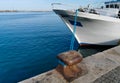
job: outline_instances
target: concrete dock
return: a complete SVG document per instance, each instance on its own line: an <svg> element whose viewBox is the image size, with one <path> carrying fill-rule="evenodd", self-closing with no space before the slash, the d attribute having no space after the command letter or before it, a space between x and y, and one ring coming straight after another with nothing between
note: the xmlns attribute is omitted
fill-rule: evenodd
<svg viewBox="0 0 120 83"><path fill-rule="evenodd" d="M84 70L82 74L79 78L76 79L69 83L120 83L120 46L118 46L113 48L112 48L102 52L96 54L88 57L84 58L82 62L77 65L82 68L84 68L81 70ZM58 73L55 69L50 71L49 71L45 73L39 75L25 80L18 83L68 83L60 73Z"/></svg>

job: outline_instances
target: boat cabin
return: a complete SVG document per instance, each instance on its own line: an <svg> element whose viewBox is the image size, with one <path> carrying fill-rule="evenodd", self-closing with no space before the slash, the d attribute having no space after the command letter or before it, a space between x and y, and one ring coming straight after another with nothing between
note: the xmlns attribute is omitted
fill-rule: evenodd
<svg viewBox="0 0 120 83"><path fill-rule="evenodd" d="M106 6L101 6L101 8L90 8L89 6L86 8L79 8L78 10L81 12L86 12L94 14L99 14L100 15L112 17L116 18L120 18L120 0L115 0L113 1L109 1L104 3L105 5Z"/></svg>
<svg viewBox="0 0 120 83"><path fill-rule="evenodd" d="M114 1L116 0L112 1L106 2L105 3L106 8L115 8L120 10L120 0L118 0Z"/></svg>

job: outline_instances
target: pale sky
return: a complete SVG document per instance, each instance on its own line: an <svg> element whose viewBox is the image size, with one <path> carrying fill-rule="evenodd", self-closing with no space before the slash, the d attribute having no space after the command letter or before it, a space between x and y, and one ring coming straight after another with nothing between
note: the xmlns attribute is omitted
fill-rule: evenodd
<svg viewBox="0 0 120 83"><path fill-rule="evenodd" d="M107 0L0 0L0 10L51 10L52 9L51 4L52 3L61 3L75 5L79 6L80 5L87 5L87 4L100 2L109 1Z"/></svg>

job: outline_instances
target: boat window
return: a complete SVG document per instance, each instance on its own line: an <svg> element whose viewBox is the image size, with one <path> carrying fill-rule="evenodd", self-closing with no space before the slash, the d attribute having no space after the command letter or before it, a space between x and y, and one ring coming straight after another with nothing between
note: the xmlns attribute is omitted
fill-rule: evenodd
<svg viewBox="0 0 120 83"><path fill-rule="evenodd" d="M106 5L106 8L109 8L109 5Z"/></svg>
<svg viewBox="0 0 120 83"><path fill-rule="evenodd" d="M119 5L117 4L115 4L115 8L119 8Z"/></svg>
<svg viewBox="0 0 120 83"><path fill-rule="evenodd" d="M114 5L112 4L111 3L110 8L114 8Z"/></svg>
<svg viewBox="0 0 120 83"><path fill-rule="evenodd" d="M119 10L118 16L120 19L120 12Z"/></svg>

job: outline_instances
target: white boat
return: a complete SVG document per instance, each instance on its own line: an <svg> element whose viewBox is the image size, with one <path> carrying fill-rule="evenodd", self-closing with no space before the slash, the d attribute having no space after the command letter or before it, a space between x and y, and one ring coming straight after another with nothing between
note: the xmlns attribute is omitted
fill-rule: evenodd
<svg viewBox="0 0 120 83"><path fill-rule="evenodd" d="M116 0L118 1L114 1L104 2L105 6L101 6L100 8L90 8L89 6L86 8L79 8L77 14L77 19L76 26L75 37L80 45L116 45L120 43L120 0ZM70 30L74 33L74 29L73 31L75 24L74 26L75 21L76 11L74 10L67 10L60 8L54 8L53 10L56 14L60 15L59 16L64 22ZM58 4L56 5L61 5L59 4Z"/></svg>

